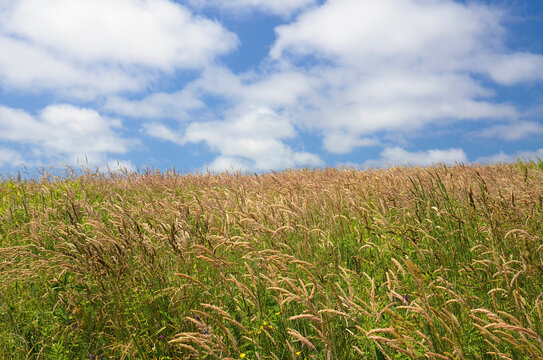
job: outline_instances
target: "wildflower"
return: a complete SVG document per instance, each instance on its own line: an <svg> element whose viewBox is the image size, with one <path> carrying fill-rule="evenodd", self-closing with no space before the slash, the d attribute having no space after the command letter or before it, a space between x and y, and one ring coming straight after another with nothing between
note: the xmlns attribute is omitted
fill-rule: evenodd
<svg viewBox="0 0 543 360"><path fill-rule="evenodd" d="M244 353L242 353L238 356L241 358L245 358L246 356L246 354Z"/></svg>
<svg viewBox="0 0 543 360"><path fill-rule="evenodd" d="M280 312L276 312L275 315L278 316L280 315Z"/></svg>
<svg viewBox="0 0 543 360"><path fill-rule="evenodd" d="M203 327L202 332L202 334L207 335L208 333L208 331L206 327Z"/></svg>
<svg viewBox="0 0 543 360"><path fill-rule="evenodd" d="M259 330L258 329L257 334L261 334L261 332L263 331Z"/></svg>
<svg viewBox="0 0 543 360"><path fill-rule="evenodd" d="M298 350L295 354L298 356L301 354L300 350L299 352Z"/></svg>
<svg viewBox="0 0 543 360"><path fill-rule="evenodd" d="M266 326L267 324L266 320L265 322L264 320L263 325Z"/></svg>
<svg viewBox="0 0 543 360"><path fill-rule="evenodd" d="M401 296L403 297L394 296L394 302L402 301L403 302L408 305L409 303L409 298L407 294L405 295Z"/></svg>
<svg viewBox="0 0 543 360"><path fill-rule="evenodd" d="M160 334L162 335L159 335L159 339L164 339L164 335Z"/></svg>

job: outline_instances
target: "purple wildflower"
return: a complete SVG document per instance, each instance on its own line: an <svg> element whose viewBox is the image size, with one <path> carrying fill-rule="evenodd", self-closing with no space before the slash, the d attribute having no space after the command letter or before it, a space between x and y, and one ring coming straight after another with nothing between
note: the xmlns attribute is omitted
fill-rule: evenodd
<svg viewBox="0 0 543 360"><path fill-rule="evenodd" d="M400 301L406 304L407 306L409 303L409 298L407 294L400 297L398 296L394 296L394 302L396 302Z"/></svg>
<svg viewBox="0 0 543 360"><path fill-rule="evenodd" d="M159 339L164 339L164 335L160 334L162 335L159 335Z"/></svg>
<svg viewBox="0 0 543 360"><path fill-rule="evenodd" d="M203 327L202 332L205 336L206 335L208 334L208 331L206 327Z"/></svg>

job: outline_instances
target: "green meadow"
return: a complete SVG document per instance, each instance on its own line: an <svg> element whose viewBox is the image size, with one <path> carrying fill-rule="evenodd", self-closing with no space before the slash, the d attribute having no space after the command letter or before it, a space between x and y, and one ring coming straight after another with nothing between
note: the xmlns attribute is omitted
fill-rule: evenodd
<svg viewBox="0 0 543 360"><path fill-rule="evenodd" d="M58 176L45 173L30 179L6 178L0 182L0 359L372 359L543 359L543 162L519 162L513 165L406 167L364 171L349 169L295 170L262 174L203 174L183 175L150 171L108 173L69 170Z"/></svg>

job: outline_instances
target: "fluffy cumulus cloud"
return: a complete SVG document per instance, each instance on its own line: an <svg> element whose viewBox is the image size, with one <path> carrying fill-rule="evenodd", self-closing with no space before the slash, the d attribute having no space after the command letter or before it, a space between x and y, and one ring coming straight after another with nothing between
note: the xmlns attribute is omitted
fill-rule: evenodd
<svg viewBox="0 0 543 360"><path fill-rule="evenodd" d="M179 133L175 130L169 127L162 123L153 122L144 124L142 128L142 132L151 137L162 140L171 142L183 146L185 143L183 139L183 135Z"/></svg>
<svg viewBox="0 0 543 360"><path fill-rule="evenodd" d="M284 67L288 63L309 75L315 74L321 85L313 96L317 100L299 117L307 127L322 131L326 150L343 154L368 143L367 137L379 131L408 131L420 129L427 125L446 125L456 121L484 119L516 119L519 113L512 105L498 103L492 99L493 92L480 81L481 76L502 86L543 79L543 57L537 54L512 52L505 47L504 13L494 8L474 3L463 3L446 0L437 1L397 0L330 0L321 6L307 11L290 24L276 28L277 39L269 55ZM348 142L336 134L348 134ZM312 59L311 65L307 65L306 59Z"/></svg>
<svg viewBox="0 0 543 360"><path fill-rule="evenodd" d="M501 139L508 141L513 141L523 139L529 137L539 136L543 135L543 125L534 121L518 121L513 123L493 126L482 130L476 133L479 137Z"/></svg>
<svg viewBox="0 0 543 360"><path fill-rule="evenodd" d="M332 153L341 154L346 154L350 152L353 148L367 146L376 146L380 144L379 140L375 138L362 138L358 136L348 133L340 131L332 131L325 136L323 145L326 150Z"/></svg>
<svg viewBox="0 0 543 360"><path fill-rule="evenodd" d="M424 166L441 163L449 165L454 165L460 163L467 163L468 159L466 154L462 149L454 148L443 150L431 150L420 152L409 152L400 147L394 147L390 148L386 148L383 150L379 159L365 161L363 165L369 167L376 167L402 165L409 165Z"/></svg>
<svg viewBox="0 0 543 360"><path fill-rule="evenodd" d="M403 163L418 164L468 162L467 154L457 147L419 151L397 141L416 134L418 139L468 123L473 135L510 141L543 134L542 124L532 121L511 102L500 102L498 95L503 87L531 85L543 81L543 55L516 51L508 46L505 24L508 14L489 2L442 0L194 0L183 2L171 0L18 0L0 0L0 87L8 91L52 91L57 98L81 97L100 107L100 113L85 106L52 105L36 115L6 107L0 107L0 141L29 143L38 159L46 158L48 153L60 158L89 153L107 165L111 154L125 154L131 147L131 142L120 135L122 129L117 117L133 118L142 134L182 146L203 142L217 156L208 166L213 170L244 168L258 170L324 165L316 152L347 155L360 146L382 149L380 157L363 164L374 166ZM217 21L203 17L211 7L230 12L258 11L282 16L283 25L275 27L276 36L260 66L236 73L216 59L239 46L238 38ZM322 147L306 150L303 144L305 134L322 137ZM3 157L17 158L18 147L2 144ZM489 122L493 125L486 129L474 131ZM160 79L169 79L163 87Z"/></svg>
<svg viewBox="0 0 543 360"><path fill-rule="evenodd" d="M203 70L200 77L179 91L172 93L157 93L146 96L138 100L129 100L120 96L109 97L103 109L115 114L144 119L158 119L163 118L183 120L190 120L194 111L206 109L207 105L203 99L209 96L217 97L224 100L234 108L239 108L244 106L263 107L292 111L299 106L302 100L314 93L314 87L319 86L318 79L293 70L261 75L252 72L239 75L234 74L231 70L223 66L212 65Z"/></svg>
<svg viewBox="0 0 543 360"><path fill-rule="evenodd" d="M511 54L492 55L483 59L481 70L488 73L491 78L498 83L504 85L513 85L524 82L542 81L543 77L543 56L529 53L515 53Z"/></svg>
<svg viewBox="0 0 543 360"><path fill-rule="evenodd" d="M267 170L274 169L278 170L300 166L319 166L323 164L322 160L316 155L303 151L295 151L280 140L295 138L296 133L289 121L269 109L263 108L250 108L234 112L227 121L194 123L189 126L185 133L183 141L192 143L205 142L212 150L219 152L219 156L207 167L213 171L246 169L253 170Z"/></svg>
<svg viewBox="0 0 543 360"><path fill-rule="evenodd" d="M206 106L194 93L184 90L172 94L162 93L155 93L147 96L140 100L130 100L117 96L110 97L105 104L104 109L117 114L130 117L152 119L162 118L185 119L189 117L189 112Z"/></svg>
<svg viewBox="0 0 543 360"><path fill-rule="evenodd" d="M304 151L295 151L284 142L288 140L296 139L299 135L289 114L294 111L300 99L312 93L312 87L315 83L314 79L297 72L284 72L263 76L254 73L237 76L225 67L213 66L203 71L202 76L179 92L168 94L159 94L162 104L155 101L155 95L132 101L116 98L106 103L106 108L116 113L129 114L123 109L137 109L129 116L144 117L155 114L180 120L188 120L191 116L179 116L203 108L203 103L198 100L210 95L225 99L228 104L227 110L214 115L215 120L190 122L183 131L159 121L155 121L143 125L143 132L149 136L181 145L203 142L214 152L220 155L206 167L214 171L244 169L259 170L282 169L303 166L319 166L325 164L317 155ZM177 116L172 112L170 117L165 111L170 107L163 104L177 104ZM189 103L179 99L190 99Z"/></svg>
<svg viewBox="0 0 543 360"><path fill-rule="evenodd" d="M117 133L122 127L120 120L104 117L94 110L62 104L47 106L36 117L22 110L0 106L0 141L9 143L24 144L30 149L30 154L34 160L30 165L41 165L56 164L60 161L72 165L87 163L92 166L97 166L107 163L111 154L121 155L127 153L129 149L135 145L134 141L123 137ZM12 158L17 162L21 159L20 155L11 151ZM3 148L3 154L10 154L10 150Z"/></svg>
<svg viewBox="0 0 543 360"><path fill-rule="evenodd" d="M0 147L0 168L4 166L15 166L13 167L19 166L24 163L24 159L20 153L12 149L4 147Z"/></svg>
<svg viewBox="0 0 543 360"><path fill-rule="evenodd" d="M189 3L196 8L213 7L217 7L231 11L240 12L246 12L252 10L258 10L267 13L285 16L287 16L308 6L316 3L316 0L189 0Z"/></svg>
<svg viewBox="0 0 543 360"><path fill-rule="evenodd" d="M434 69L453 70L463 66L475 66L472 62L475 51L478 56L490 55L487 51L494 51L502 46L500 42L505 32L501 25L503 14L499 11L483 5L461 3L450 0L370 0L366 1L350 0L329 0L323 5L301 15L294 23L276 28L278 39L272 50L272 55L277 57L286 52L305 55L317 52L345 64L350 64L360 68L379 66L386 59L386 65L392 64L415 67L430 67ZM502 62L512 58L504 54L497 62ZM464 55L469 58L460 58Z"/></svg>
<svg viewBox="0 0 543 360"><path fill-rule="evenodd" d="M485 120L515 124L517 130L506 135L508 124L482 131L481 136L503 133L503 139L513 139L539 129L537 124L518 121L520 114L514 105L497 101L493 84L501 87L543 80L543 57L537 54L510 51L505 44L506 31L503 25L506 14L497 8L486 5L445 0L328 0L318 6L314 4L289 23L276 28L277 38L270 51L264 71L234 74L227 69L215 66L206 69L201 77L178 93L168 95L172 100L190 93L200 100L208 96L221 97L233 108L252 106L271 109L299 134L307 131L322 135L322 148L329 153L348 154L358 147L385 147L382 158L369 163L412 163L417 164L467 162L467 155L460 149L437 150L410 153L385 140L391 134L420 132L428 128L445 128L459 122ZM199 139L222 153L217 166L227 163L248 165L226 149L227 140L219 148L210 139L210 128L207 137ZM154 124L149 134L179 143L184 135L178 131L173 132L162 125ZM194 123L188 127L189 132L209 125L218 130L232 126L232 118L223 122L215 122L210 125ZM264 139L277 143L283 138L271 135ZM151 98L141 100L149 105ZM224 131L232 136L240 133ZM247 138L239 137L240 145Z"/></svg>
<svg viewBox="0 0 543 360"><path fill-rule="evenodd" d="M160 74L178 69L200 68L213 60L216 56L232 50L238 43L237 37L215 21L196 16L186 8L170 0L78 0L53 0L45 2L38 0L3 1L0 16L0 59L0 83L3 87L29 89L50 89L67 94L90 97L100 94L114 93L125 90L139 90Z"/></svg>

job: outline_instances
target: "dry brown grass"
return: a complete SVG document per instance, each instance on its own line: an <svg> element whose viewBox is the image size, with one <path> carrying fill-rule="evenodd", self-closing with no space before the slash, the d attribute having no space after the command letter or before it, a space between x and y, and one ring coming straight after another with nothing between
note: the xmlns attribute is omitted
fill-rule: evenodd
<svg viewBox="0 0 543 360"><path fill-rule="evenodd" d="M103 355L112 358L225 358L278 359L506 359L543 358L543 172L537 166L521 165L402 168L368 171L348 169L299 170L260 175L234 174L177 175L173 173L88 174L23 182L6 181L0 185L2 213L0 220L0 320L7 324L1 334L0 354L17 358L73 358Z"/></svg>

